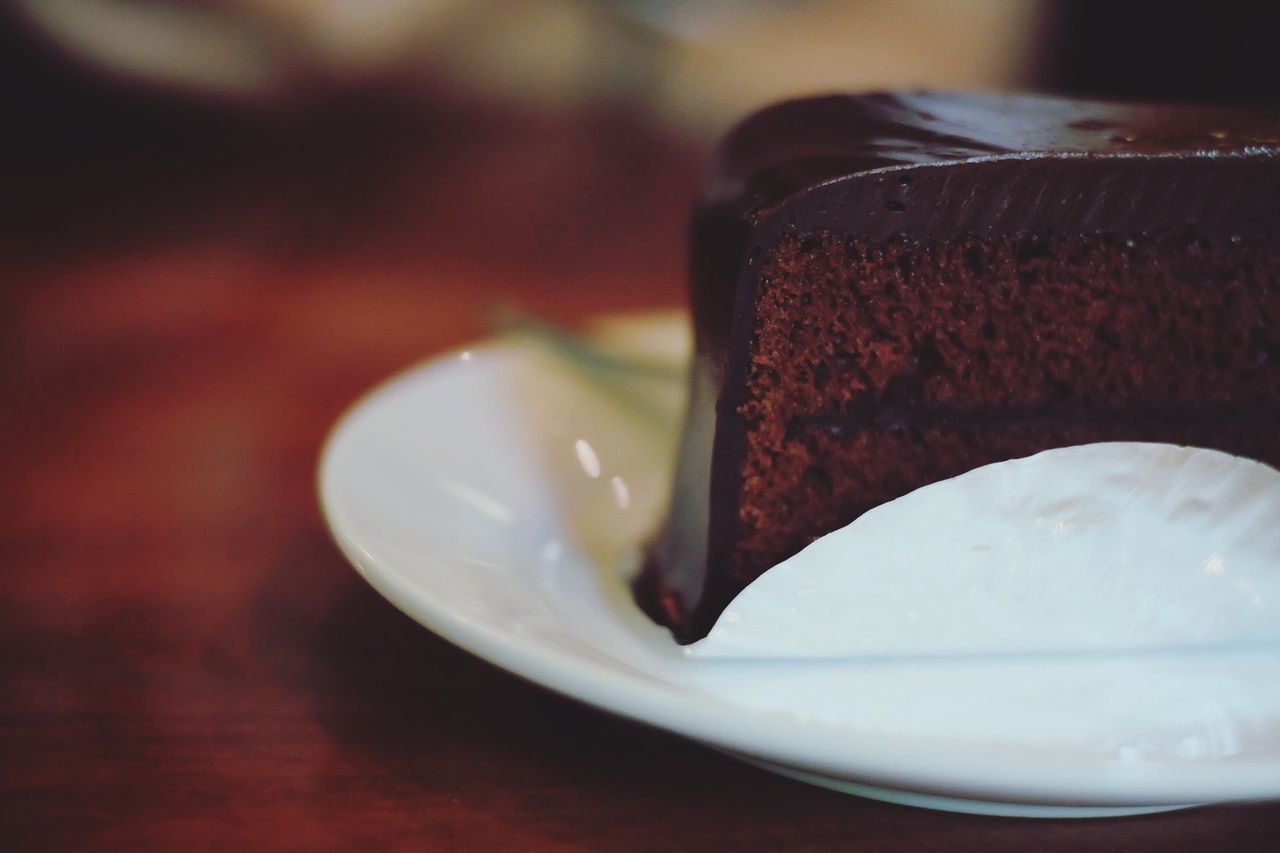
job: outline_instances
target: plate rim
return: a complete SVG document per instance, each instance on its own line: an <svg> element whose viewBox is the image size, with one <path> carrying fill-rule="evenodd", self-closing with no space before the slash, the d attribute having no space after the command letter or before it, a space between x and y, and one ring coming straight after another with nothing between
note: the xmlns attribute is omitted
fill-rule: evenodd
<svg viewBox="0 0 1280 853"><path fill-rule="evenodd" d="M528 344L515 335L500 335L457 347L413 364L374 384L354 401L334 423L323 443L316 471L317 498L329 536L360 576L397 609L451 644L522 679L614 715L768 763L900 790L986 801L1048 805L1148 806L1280 799L1280 754L1272 764L1225 767L1232 759L1199 765L1188 780L1190 761L1125 762L1064 757L1046 774L1043 761L1027 761L1024 752L1012 747L993 752L929 739L861 732L852 751L848 743L832 744L822 735L836 730L806 725L777 715L710 701L693 692L665 691L592 660L576 659L460 617L446 604L434 600L363 546L344 513L338 475L346 446L354 434L393 396L415 388L422 394L438 375L471 367L479 360L506 357Z"/></svg>

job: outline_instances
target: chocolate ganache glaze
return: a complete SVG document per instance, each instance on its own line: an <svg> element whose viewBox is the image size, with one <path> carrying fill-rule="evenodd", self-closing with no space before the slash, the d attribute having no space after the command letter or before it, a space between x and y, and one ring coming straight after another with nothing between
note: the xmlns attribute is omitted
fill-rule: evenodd
<svg viewBox="0 0 1280 853"><path fill-rule="evenodd" d="M742 560L744 467L751 428L761 403L750 387L763 368L752 358L766 318L758 306L766 284L795 257L866 257L890 245L907 281L918 281L920 257L972 258L975 286L995 280L983 265L1056 252L1103 257L1116 238L1119 254L1150 237L1161 253L1173 246L1208 245L1240 260L1250 293L1280 291L1271 267L1280 234L1280 113L1253 110L1077 101L1037 96L914 92L813 98L780 104L746 119L723 141L692 221L690 265L695 344L690 397L671 508L636 585L638 602L685 643L703 635L735 594L767 567ZM1238 436L1268 429L1280 412L1280 394L1243 392L1217 400L1212 408L1145 397L1125 405L1123 429L1077 430L1076 425L1109 417L1076 387L1058 395L1049 379L1047 396L967 405L947 391L925 393L939 361L954 360L954 351L911 330L907 366L846 404L789 413L788 434L816 430L837 438L871 428L897 433L910 426L926 442L933 427L964 421L967 429L1008 423L1052 422L1058 431L1037 441L1046 446L1090 440L1168 440L1218 446L1280 464L1280 445ZM1280 386L1280 334L1250 344L1260 353L1247 388ZM1015 441L1008 450L988 447L936 469L944 476L1037 447ZM843 498L845 509L804 534L809 539L867 509L867 500ZM1249 426L1215 437L1212 425L1226 420ZM830 370L820 363L812 369L814 386L824 387ZM819 485L832 492L819 463L809 462ZM881 498L919 486L904 480ZM998 338L999 324L987 321L986 338Z"/></svg>

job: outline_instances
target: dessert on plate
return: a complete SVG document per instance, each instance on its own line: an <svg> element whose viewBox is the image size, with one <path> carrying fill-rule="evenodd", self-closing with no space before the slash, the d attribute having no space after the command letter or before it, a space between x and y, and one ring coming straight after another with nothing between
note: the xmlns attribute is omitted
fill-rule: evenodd
<svg viewBox="0 0 1280 853"><path fill-rule="evenodd" d="M875 506L976 467L1053 448L1104 441L1168 442L1216 449L1280 465L1280 113L1222 108L1138 105L1003 95L902 93L818 98L779 104L744 121L723 142L692 224L691 285L696 351L672 503L635 586L638 602L683 643L703 637L732 598L767 569Z"/></svg>

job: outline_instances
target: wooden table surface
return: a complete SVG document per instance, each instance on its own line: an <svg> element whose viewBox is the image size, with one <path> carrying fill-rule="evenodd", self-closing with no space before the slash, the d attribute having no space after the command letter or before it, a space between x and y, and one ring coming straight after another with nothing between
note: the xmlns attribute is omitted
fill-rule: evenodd
<svg viewBox="0 0 1280 853"><path fill-rule="evenodd" d="M363 584L328 540L314 497L314 462L330 424L362 390L402 366L485 334L491 307L506 301L567 325L601 312L670 306L683 302L683 226L703 155L699 145L664 136L639 118L606 112L536 119L446 104L389 107L357 98L283 118L202 111L157 119L150 107L42 126L8 148L0 255L0 456L5 500L0 518L0 849L348 849L359 847L491 850L804 849L1114 851L1280 849L1280 808L1251 804L1107 821L1021 821L930 812L857 799L781 779L672 736L614 718L532 686L460 652L407 619Z"/></svg>

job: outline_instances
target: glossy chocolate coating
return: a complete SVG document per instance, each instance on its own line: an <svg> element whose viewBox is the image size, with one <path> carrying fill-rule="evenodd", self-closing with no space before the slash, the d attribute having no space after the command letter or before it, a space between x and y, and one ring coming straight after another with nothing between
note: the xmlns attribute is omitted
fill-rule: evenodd
<svg viewBox="0 0 1280 853"><path fill-rule="evenodd" d="M859 96L841 95L786 102L749 116L728 135L718 151L693 223L691 292L699 341L722 356L728 343L734 291L751 273L746 261L759 254L780 227L819 228L870 237L906 236L940 238L961 234L1056 231L1139 233L1193 224L1208 236L1243 236L1273 229L1280 220L1280 112L1229 108L1114 103L1033 96L918 92Z"/></svg>
<svg viewBox="0 0 1280 853"><path fill-rule="evenodd" d="M696 342L692 400L677 474L675 512L654 546L638 588L641 602L688 640L705 631L714 615L700 611L709 589L727 582L717 560L733 540L744 430L738 409L743 402L757 279L757 265L783 231L823 231L869 239L941 240L964 235L1113 233L1134 236L1180 228L1215 239L1270 237L1280 235L1280 113L1222 108L1120 104L1028 96L923 93L834 96L785 103L760 112L740 124L722 144L692 225L691 286Z"/></svg>

